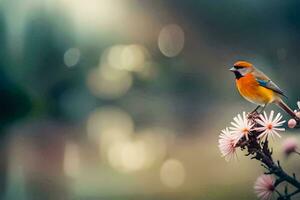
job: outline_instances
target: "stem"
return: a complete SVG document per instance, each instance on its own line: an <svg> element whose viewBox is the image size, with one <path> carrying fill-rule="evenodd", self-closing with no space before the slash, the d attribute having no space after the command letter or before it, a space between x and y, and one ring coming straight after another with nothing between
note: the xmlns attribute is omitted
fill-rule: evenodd
<svg viewBox="0 0 300 200"><path fill-rule="evenodd" d="M281 193L277 190L275 188L275 191L279 197L282 197Z"/></svg>
<svg viewBox="0 0 300 200"><path fill-rule="evenodd" d="M289 198L296 194L300 192L300 189L297 189L297 190L293 192L286 196L288 198Z"/></svg>
<svg viewBox="0 0 300 200"><path fill-rule="evenodd" d="M300 152L296 151L293 152L295 153L299 155L300 155Z"/></svg>
<svg viewBox="0 0 300 200"><path fill-rule="evenodd" d="M270 172L274 174L279 177L282 181L281 182L285 181L289 183L295 187L300 190L300 182L299 182L295 179L286 173L280 166L275 164L270 158L270 157L266 155L261 151L257 151L257 154L261 156L262 157L261 162L262 162L269 168Z"/></svg>

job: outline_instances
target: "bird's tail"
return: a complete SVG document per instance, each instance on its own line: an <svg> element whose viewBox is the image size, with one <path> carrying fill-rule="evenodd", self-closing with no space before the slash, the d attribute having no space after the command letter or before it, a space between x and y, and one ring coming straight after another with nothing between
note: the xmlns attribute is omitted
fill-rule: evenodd
<svg viewBox="0 0 300 200"><path fill-rule="evenodd" d="M299 123L300 121L300 120L296 115L294 111L285 103L284 103L282 99L277 99L279 100L275 101L276 105L277 105L286 112Z"/></svg>

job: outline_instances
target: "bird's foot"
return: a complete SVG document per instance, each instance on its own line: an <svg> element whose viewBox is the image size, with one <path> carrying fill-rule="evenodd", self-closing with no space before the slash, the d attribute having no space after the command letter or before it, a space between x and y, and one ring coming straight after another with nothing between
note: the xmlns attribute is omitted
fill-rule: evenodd
<svg viewBox="0 0 300 200"><path fill-rule="evenodd" d="M255 110L256 111L253 111L249 113L248 112L247 118L250 120L254 120L258 118L260 114L260 113Z"/></svg>

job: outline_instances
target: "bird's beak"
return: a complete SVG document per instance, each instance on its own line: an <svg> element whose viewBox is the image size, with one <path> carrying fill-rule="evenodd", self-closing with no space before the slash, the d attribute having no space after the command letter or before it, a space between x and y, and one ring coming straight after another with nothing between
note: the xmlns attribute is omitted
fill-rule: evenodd
<svg viewBox="0 0 300 200"><path fill-rule="evenodd" d="M233 66L232 68L228 69L232 72L236 71L236 70Z"/></svg>

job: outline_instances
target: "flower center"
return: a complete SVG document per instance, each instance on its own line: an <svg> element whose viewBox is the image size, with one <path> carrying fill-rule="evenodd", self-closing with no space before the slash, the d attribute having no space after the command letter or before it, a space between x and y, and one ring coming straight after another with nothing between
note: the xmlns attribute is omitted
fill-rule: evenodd
<svg viewBox="0 0 300 200"><path fill-rule="evenodd" d="M245 128L241 131L246 134L247 133L249 132L248 128Z"/></svg>
<svg viewBox="0 0 300 200"><path fill-rule="evenodd" d="M269 191L273 192L275 189L274 185L272 184L273 185L268 185L267 188Z"/></svg>
<svg viewBox="0 0 300 200"><path fill-rule="evenodd" d="M271 130L273 127L272 123L271 125L270 123L267 127L267 129Z"/></svg>

